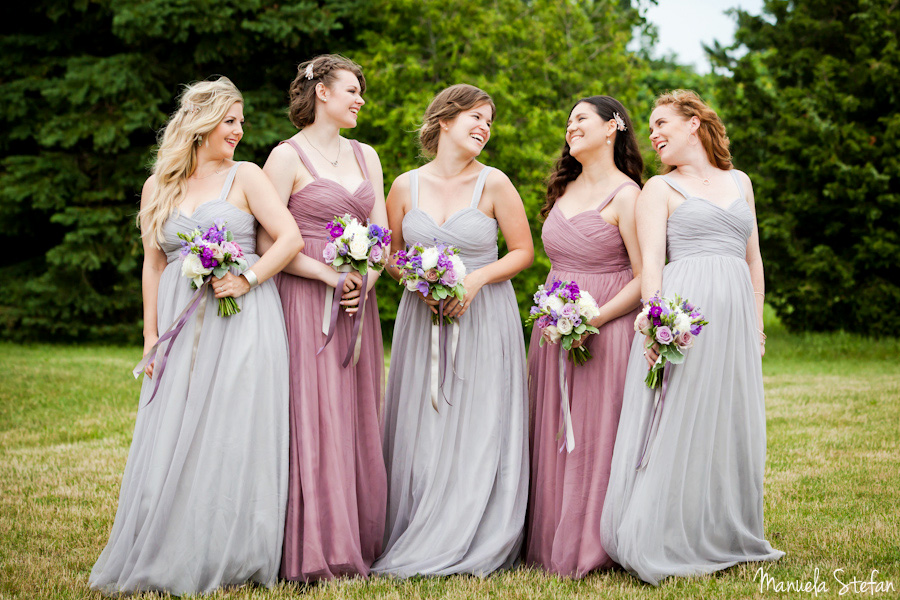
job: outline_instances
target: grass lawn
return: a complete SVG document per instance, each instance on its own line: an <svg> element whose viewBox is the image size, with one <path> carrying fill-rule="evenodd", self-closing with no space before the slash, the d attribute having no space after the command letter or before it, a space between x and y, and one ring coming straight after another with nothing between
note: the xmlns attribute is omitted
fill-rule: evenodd
<svg viewBox="0 0 900 600"><path fill-rule="evenodd" d="M594 574L580 581L561 580L530 569L518 569L481 579L466 576L398 581L382 578L344 581L307 587L283 584L272 590L248 587L214 593L211 598L492 598L692 598L813 597L813 593L777 592L776 584L813 582L818 568L819 596L837 598L842 588L832 573L845 582L870 579L872 570L881 587L865 591L860 584L845 587L843 596L900 597L900 391L899 342L886 340L876 341L843 334L790 335L775 324L769 326L768 354L764 360L769 438L765 506L767 538L788 555L778 563L764 565L770 583L760 592L759 565L741 565L709 577L667 580L656 589L620 571ZM140 356L139 348L27 346L0 343L0 580L0 599L73 598L100 597L87 589L88 574L107 539L115 511L119 485L131 437L139 387L129 372ZM881 592L889 581L894 591Z"/></svg>

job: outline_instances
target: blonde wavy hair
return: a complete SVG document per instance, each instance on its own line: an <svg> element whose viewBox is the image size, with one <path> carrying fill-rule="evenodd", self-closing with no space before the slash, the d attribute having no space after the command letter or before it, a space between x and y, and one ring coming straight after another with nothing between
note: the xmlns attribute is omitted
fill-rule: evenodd
<svg viewBox="0 0 900 600"><path fill-rule="evenodd" d="M711 164L723 170L729 170L733 168L729 146L729 142L724 124L716 112L703 101L695 91L679 89L658 96L654 107L671 105L678 114L686 119L696 116L700 121L700 126L697 132L698 136ZM663 164L663 173L668 173L674 170L673 166Z"/></svg>
<svg viewBox="0 0 900 600"><path fill-rule="evenodd" d="M193 83L186 86L179 98L179 106L158 134L158 148L152 171L156 179L156 188L147 204L138 212L137 221L143 236L151 236L158 248L163 240L162 227L186 193L188 179L197 168L197 150L207 136L218 126L234 103L243 103L243 96L236 86L225 76L216 79Z"/></svg>

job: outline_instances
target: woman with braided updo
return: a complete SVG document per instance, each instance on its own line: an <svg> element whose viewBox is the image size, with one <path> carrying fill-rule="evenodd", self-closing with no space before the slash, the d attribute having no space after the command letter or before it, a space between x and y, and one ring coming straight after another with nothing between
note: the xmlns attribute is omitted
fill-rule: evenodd
<svg viewBox="0 0 900 600"><path fill-rule="evenodd" d="M223 77L188 85L162 133L153 172L143 186L139 219L144 252L142 283L144 305L145 373L135 426L109 542L90 573L90 587L108 594L156 591L178 595L211 592L218 587L253 582L270 587L276 580L281 552L288 477L287 450L288 373L287 342L277 289L270 278L302 248L303 240L266 176L256 164L233 161L235 149L243 136L243 98L232 82ZM210 277L195 293L184 273L179 234L214 231L223 222L249 265L247 269ZM241 311L230 316L217 316L217 298L234 297ZM264 257L256 255L257 225L275 240ZM217 245L231 254L238 250L223 240Z"/></svg>
<svg viewBox="0 0 900 600"><path fill-rule="evenodd" d="M341 137L340 129L356 127L366 85L360 66L338 55L322 55L302 64L291 86L289 117L299 132L272 150L264 169L305 237L306 245L278 277L290 349L290 479L281 577L306 582L346 575L367 575L371 564L381 551L386 501L386 479L381 447L380 411L383 395L383 343L374 286L379 274L369 269L366 289L358 273L351 271L334 295L341 296L339 317L330 321L331 304L326 304L326 289L338 287L340 274L324 260L323 252L330 239L325 224L348 213L364 225L367 221L387 227L380 159L372 147ZM358 338L353 336L354 324L358 321L360 345L358 363L344 360ZM323 316L327 309L330 319L328 330L334 337L327 345ZM270 243L264 231L259 244L264 251ZM357 311L363 294L367 298L361 315Z"/></svg>

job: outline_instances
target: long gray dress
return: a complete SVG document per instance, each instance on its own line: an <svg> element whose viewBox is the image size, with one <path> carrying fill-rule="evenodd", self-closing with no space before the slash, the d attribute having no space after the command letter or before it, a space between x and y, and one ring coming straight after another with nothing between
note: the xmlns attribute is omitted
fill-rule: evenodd
<svg viewBox="0 0 900 600"><path fill-rule="evenodd" d="M218 587L251 581L268 586L274 585L281 557L288 474L288 349L281 304L274 282L266 281L237 300L242 312L229 317L219 317L213 291L208 290L194 367L190 368L198 310L175 340L156 397L148 404L155 380L144 377L133 438L121 486L118 508L109 541L92 570L89 585L108 594L154 590L177 594L208 592ZM179 232L210 227L216 218L225 219L251 266L260 258L255 253L256 219L226 201L239 163L230 170L220 196L199 206L190 217L178 211L164 224L164 250L170 263L161 275L158 294L158 326L161 334L170 326L194 293L181 271ZM155 377L159 375L161 353L157 356Z"/></svg>
<svg viewBox="0 0 900 600"><path fill-rule="evenodd" d="M463 573L482 575L511 564L517 559L522 543L528 488L527 396L524 341L514 292L510 281L485 285L458 322L460 330L455 364L457 376L448 375L444 388L448 403L438 398L440 414L431 406L429 360L432 330L431 311L411 292L405 291L397 314L386 395L384 447L389 489L388 513L384 552L371 571L405 577L417 574L436 575ZM471 205L452 215L442 226L418 207L418 173L411 172L412 209L403 218L403 234L406 244L443 242L457 246L469 273L498 259L497 222L477 209L489 167L479 174Z"/></svg>
<svg viewBox="0 0 900 600"><path fill-rule="evenodd" d="M709 321L680 365L673 366L658 431L649 448L649 464L639 472L635 469L651 414L654 394L644 383L648 365L642 356L644 336L636 333L631 351L609 485L601 519L601 540L611 559L653 586L666 577L705 574L743 562L776 560L784 555L763 538L763 479L766 450L764 397L754 296L745 251L753 228L753 216L736 173L732 171L740 196L724 209L706 199L691 196L665 175L662 179L687 199L667 219L667 250L670 262L663 268L662 295L668 298L677 293L699 307Z"/></svg>

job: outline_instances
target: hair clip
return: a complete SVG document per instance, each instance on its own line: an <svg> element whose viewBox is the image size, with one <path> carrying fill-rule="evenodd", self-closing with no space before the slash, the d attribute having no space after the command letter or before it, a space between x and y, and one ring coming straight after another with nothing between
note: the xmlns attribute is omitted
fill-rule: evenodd
<svg viewBox="0 0 900 600"><path fill-rule="evenodd" d="M183 111L189 114L199 111L199 107L190 102L186 102L182 108Z"/></svg>
<svg viewBox="0 0 900 600"><path fill-rule="evenodd" d="M313 62L312 62L307 65L307 66L305 70L305 76L307 80L311 80L314 78L313 67Z"/></svg>
<svg viewBox="0 0 900 600"><path fill-rule="evenodd" d="M617 112L613 112L613 118L616 122L616 127L618 131L626 131L627 128L623 119Z"/></svg>

